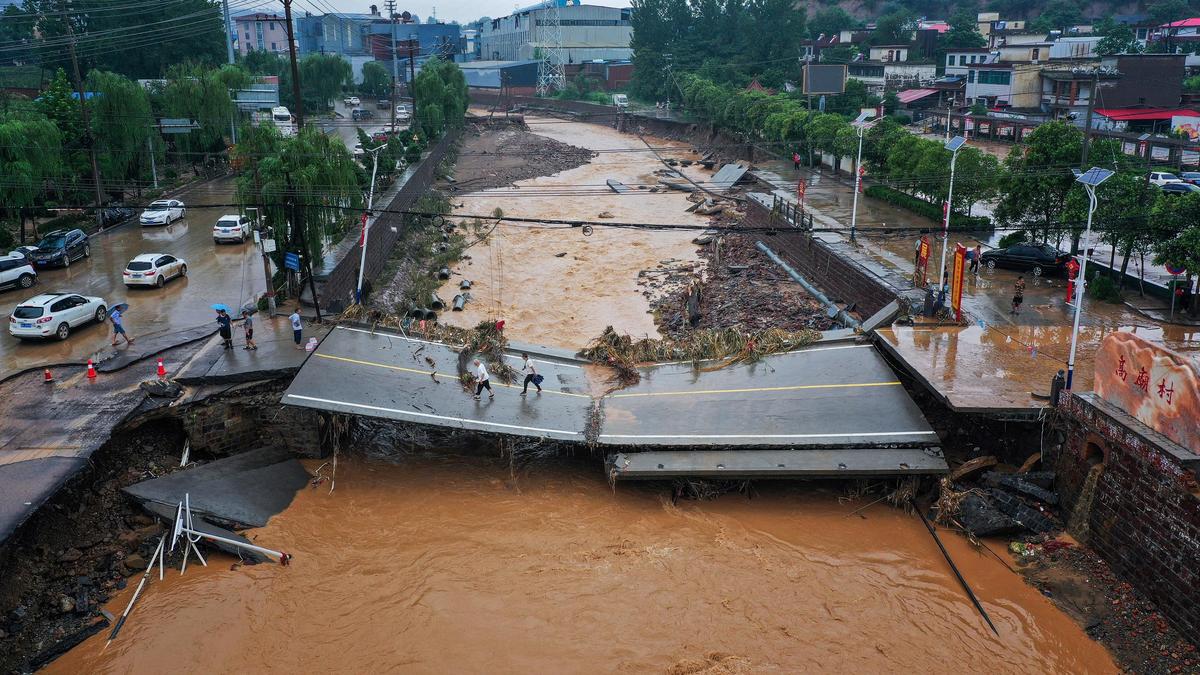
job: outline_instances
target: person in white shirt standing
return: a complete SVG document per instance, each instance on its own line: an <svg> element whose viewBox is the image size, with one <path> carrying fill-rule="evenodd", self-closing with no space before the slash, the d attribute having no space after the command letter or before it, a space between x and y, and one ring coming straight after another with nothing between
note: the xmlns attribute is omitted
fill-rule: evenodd
<svg viewBox="0 0 1200 675"><path fill-rule="evenodd" d="M293 331L295 349L299 350L304 348L302 344L302 332L303 328L300 315L298 309L289 316L289 318Z"/></svg>
<svg viewBox="0 0 1200 675"><path fill-rule="evenodd" d="M529 383L534 384L539 394L543 391L539 384L543 379L537 372L534 363L527 353L522 353L523 364L522 369L525 375L521 396L526 396Z"/></svg>
<svg viewBox="0 0 1200 675"><path fill-rule="evenodd" d="M494 393L490 385L489 375L485 367L479 359L476 359L472 362L476 369L476 390L474 396L474 400L480 400L482 391L486 388L489 392L489 399L494 399Z"/></svg>

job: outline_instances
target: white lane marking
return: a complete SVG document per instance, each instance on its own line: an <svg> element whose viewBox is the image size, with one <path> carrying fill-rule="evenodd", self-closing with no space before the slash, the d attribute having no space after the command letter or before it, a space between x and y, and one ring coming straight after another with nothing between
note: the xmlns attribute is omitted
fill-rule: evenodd
<svg viewBox="0 0 1200 675"><path fill-rule="evenodd" d="M850 438L907 435L936 435L935 431L899 431L897 432L875 432L824 434L671 434L649 435L627 434L600 434L599 438L646 439L692 439L759 438L799 439L808 438Z"/></svg>
<svg viewBox="0 0 1200 675"><path fill-rule="evenodd" d="M509 429L536 432L563 434L573 436L583 436L582 432L532 427L499 423L449 416L430 414L385 407L362 404L286 393L285 398L292 398L306 401L336 405L341 405L379 412L387 412L401 415L476 424Z"/></svg>
<svg viewBox="0 0 1200 675"><path fill-rule="evenodd" d="M453 348L461 348L465 345L459 345L411 338L400 334L381 331L371 331L343 326L338 326L339 329L344 330L372 335L382 335L388 337L395 338L411 342ZM551 360L533 359L535 363L541 363L568 368L582 369L581 366ZM505 357L511 359L520 360L519 356L506 352Z"/></svg>

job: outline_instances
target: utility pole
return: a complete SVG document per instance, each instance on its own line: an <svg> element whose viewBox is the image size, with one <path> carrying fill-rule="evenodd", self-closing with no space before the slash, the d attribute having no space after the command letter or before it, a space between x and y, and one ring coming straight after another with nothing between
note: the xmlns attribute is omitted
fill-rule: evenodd
<svg viewBox="0 0 1200 675"><path fill-rule="evenodd" d="M67 15L64 19L69 40L68 45L79 100L84 131L84 141L88 148L90 159L95 196L96 215L97 223L101 222L102 215L100 208L103 204L103 195L101 187L94 141L90 126L90 118L86 102L84 87L75 47L75 37L73 29L73 16Z"/></svg>
<svg viewBox="0 0 1200 675"><path fill-rule="evenodd" d="M147 136L147 144L150 160L153 179L153 186L156 191L159 187L156 166L155 155L152 140L152 134Z"/></svg>
<svg viewBox="0 0 1200 675"><path fill-rule="evenodd" d="M228 0L223 0L223 10L225 25L225 40L227 48L227 59L229 64L234 64L235 60L232 39L232 24Z"/></svg>
<svg viewBox="0 0 1200 675"><path fill-rule="evenodd" d="M416 33L410 33L409 40L409 64L410 76L408 84L409 93L412 100L412 112L410 126L410 130L417 121L417 98L415 92L415 61L416 49L418 37Z"/></svg>
<svg viewBox="0 0 1200 675"><path fill-rule="evenodd" d="M261 212L259 207L246 207L244 211L254 211L254 228L258 235L265 280L265 294L268 304L268 316L273 315L276 309L275 298L267 246L269 235L267 228L261 223Z"/></svg>
<svg viewBox="0 0 1200 675"><path fill-rule="evenodd" d="M297 135L304 127L304 113L296 48L291 8L292 0L282 0L285 10L286 30L288 42L293 91L295 102L295 109L294 114L296 119Z"/></svg>
<svg viewBox="0 0 1200 675"><path fill-rule="evenodd" d="M297 208L296 201L297 192L294 188L289 173L284 173L288 196L287 201L292 234L293 245L300 249L303 262L303 267L307 269L309 283L317 321L321 321L321 314L312 265L312 258L304 225L303 208ZM300 289L297 294L297 299L302 295L303 281L301 273Z"/></svg>
<svg viewBox="0 0 1200 675"><path fill-rule="evenodd" d="M392 79L391 95L390 99L391 105L391 130L394 135L396 131L396 102L398 83L398 56L396 44L396 21L395 8L396 4L394 0L387 0L385 5L389 13L391 45Z"/></svg>
<svg viewBox="0 0 1200 675"><path fill-rule="evenodd" d="M373 165L369 190L367 209L362 218L362 235L360 259L360 265L355 295L356 303L361 305L363 301L362 292L365 270L369 232L370 227L369 220L372 214L373 198L378 165L379 153L387 147L386 142L369 151L373 158Z"/></svg>
<svg viewBox="0 0 1200 675"><path fill-rule="evenodd" d="M1098 68L1093 71L1093 85L1089 97L1087 110L1085 120L1084 132L1081 155L1080 170L1084 170L1088 165L1088 160L1090 148L1090 139L1095 102L1098 95L1099 85L1099 70Z"/></svg>

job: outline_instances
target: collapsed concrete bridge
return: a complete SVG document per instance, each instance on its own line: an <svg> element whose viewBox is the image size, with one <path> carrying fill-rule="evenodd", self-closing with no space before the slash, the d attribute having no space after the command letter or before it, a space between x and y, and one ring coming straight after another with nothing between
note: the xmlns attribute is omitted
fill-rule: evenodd
<svg viewBox="0 0 1200 675"><path fill-rule="evenodd" d="M521 350L530 353L544 378L544 393L519 397L520 385L495 382L495 400L474 401L459 385L456 346L395 334L343 326L332 331L303 366L283 397L283 404L410 423L591 446L606 453L614 478L831 476L838 477L938 474L948 471L936 434L874 346L839 338L751 363L741 363L709 371L687 362L655 364L642 368L639 383L612 391L602 370L565 352L543 348L512 349L505 357L518 366Z"/></svg>

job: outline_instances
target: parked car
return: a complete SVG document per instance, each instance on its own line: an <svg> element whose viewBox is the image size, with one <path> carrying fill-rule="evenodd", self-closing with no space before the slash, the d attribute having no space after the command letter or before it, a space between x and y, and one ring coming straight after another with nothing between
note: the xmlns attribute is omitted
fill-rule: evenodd
<svg viewBox="0 0 1200 675"><path fill-rule="evenodd" d="M1178 177L1184 182L1196 185L1200 185L1200 172L1181 172Z"/></svg>
<svg viewBox="0 0 1200 675"><path fill-rule="evenodd" d="M250 218L246 216L240 216L236 214L228 214L220 217L213 227L213 238L215 243L220 243L224 241L235 241L239 243L243 243L252 236L252 227Z"/></svg>
<svg viewBox="0 0 1200 675"><path fill-rule="evenodd" d="M365 155L365 150L362 144L358 143L359 144L355 144L352 150L352 155L354 159L359 160L363 159Z"/></svg>
<svg viewBox="0 0 1200 675"><path fill-rule="evenodd" d="M66 340L72 329L92 321L103 322L107 316L107 308L103 298L86 296L70 293L49 293L35 296L17 306L9 318L9 330L10 334L21 339L30 339L56 337L60 340Z"/></svg>
<svg viewBox="0 0 1200 675"><path fill-rule="evenodd" d="M31 287L37 281L37 274L31 262L23 254L11 254L0 258L0 286L7 287L11 286L26 289Z"/></svg>
<svg viewBox="0 0 1200 675"><path fill-rule="evenodd" d="M1178 182L1176 183L1168 183L1162 186L1161 189L1164 194L1187 194L1200 192L1200 186L1186 182Z"/></svg>
<svg viewBox="0 0 1200 675"><path fill-rule="evenodd" d="M390 99L379 99L377 102L377 109L382 110L388 110L391 104Z"/></svg>
<svg viewBox="0 0 1200 675"><path fill-rule="evenodd" d="M345 106L350 107L351 105L351 97L348 96L343 98L343 103Z"/></svg>
<svg viewBox="0 0 1200 675"><path fill-rule="evenodd" d="M1021 243L1002 249L996 249L984 252L981 257L982 262L989 270L999 267L1030 271L1036 276L1060 271L1072 255L1047 244Z"/></svg>
<svg viewBox="0 0 1200 675"><path fill-rule="evenodd" d="M1156 185L1161 186L1172 183L1182 182L1175 174L1167 172L1156 172L1150 172L1149 182Z"/></svg>
<svg viewBox="0 0 1200 675"><path fill-rule="evenodd" d="M150 203L141 215L140 220L141 225L168 225L173 222L184 217L186 210L184 203L178 200L160 200Z"/></svg>
<svg viewBox="0 0 1200 675"><path fill-rule="evenodd" d="M352 96L347 100L349 101L348 105L353 106L359 106L361 103L360 98L356 96Z"/></svg>
<svg viewBox="0 0 1200 675"><path fill-rule="evenodd" d="M61 266L66 268L73 262L90 256L90 243L87 235L80 229L72 230L56 230L45 235L31 254L35 267Z"/></svg>
<svg viewBox="0 0 1200 675"><path fill-rule="evenodd" d="M161 287L170 279L186 276L187 266L185 261L167 254L157 253L139 254L128 263L123 273L123 281L126 286L147 285Z"/></svg>
<svg viewBox="0 0 1200 675"><path fill-rule="evenodd" d="M33 245L23 245L15 248L8 254L8 257L18 256L23 258L33 264L33 257L32 255L33 251L37 250L37 247Z"/></svg>
<svg viewBox="0 0 1200 675"><path fill-rule="evenodd" d="M374 113L368 109L357 108L352 111L352 121L359 121L369 119L373 117Z"/></svg>
<svg viewBox="0 0 1200 675"><path fill-rule="evenodd" d="M134 209L122 206L110 206L100 210L100 226L103 228L108 228L119 224L131 218L135 213Z"/></svg>
<svg viewBox="0 0 1200 675"><path fill-rule="evenodd" d="M406 104L396 105L395 114L397 121L409 121L411 118L411 112Z"/></svg>

